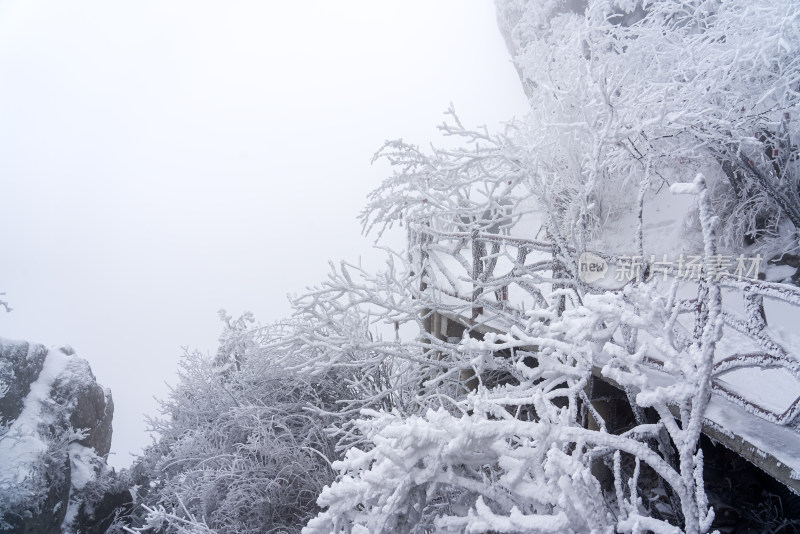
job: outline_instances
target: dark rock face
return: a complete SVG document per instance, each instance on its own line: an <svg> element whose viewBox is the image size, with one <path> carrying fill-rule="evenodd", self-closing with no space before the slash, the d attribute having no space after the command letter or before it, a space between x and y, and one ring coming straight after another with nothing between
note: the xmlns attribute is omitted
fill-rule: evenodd
<svg viewBox="0 0 800 534"><path fill-rule="evenodd" d="M78 373L73 373L66 379L59 378L54 382L51 392L51 397L60 405L68 407L69 415L69 423L74 430L83 430L87 433L86 437L78 441L81 445L93 448L98 456L106 456L110 450L112 434L113 403L110 393L105 391L96 381L88 363L84 360L76 358L71 367L80 369Z"/></svg>
<svg viewBox="0 0 800 534"><path fill-rule="evenodd" d="M0 428L0 534L51 534L94 531L101 532L90 521L96 515L85 510L98 510L104 518L113 514L114 503L125 501L125 494L104 496L103 490L114 476L104 461L110 449L112 433L113 402L109 391L98 384L87 361L75 355L72 348L48 349L44 346L0 338L0 421L4 426Z"/></svg>
<svg viewBox="0 0 800 534"><path fill-rule="evenodd" d="M55 461L47 462L46 467L48 468L44 474L47 492L39 513L14 518L11 522L12 528L1 531L17 534L61 533L60 527L66 514L70 490L69 480L70 476L70 460L65 454L62 462Z"/></svg>
<svg viewBox="0 0 800 534"><path fill-rule="evenodd" d="M10 422L16 419L22 411L24 400L29 393L31 384L35 381L41 371L48 350L43 345L32 345L26 342L12 343L0 341L0 384L4 384L8 389L7 393L0 400L0 422Z"/></svg>
<svg viewBox="0 0 800 534"><path fill-rule="evenodd" d="M84 534L104 534L118 516L126 516L133 511L134 504L130 490L123 487L112 487L93 502L86 502L81 505L75 524L75 531Z"/></svg>

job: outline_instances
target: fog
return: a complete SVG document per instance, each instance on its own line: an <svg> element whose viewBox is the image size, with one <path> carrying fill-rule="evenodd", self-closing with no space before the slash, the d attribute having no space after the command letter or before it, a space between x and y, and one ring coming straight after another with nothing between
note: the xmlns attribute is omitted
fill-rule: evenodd
<svg viewBox="0 0 800 534"><path fill-rule="evenodd" d="M111 464L124 467L149 440L143 414L156 414L154 396L163 397L184 346L213 354L221 327L216 311L223 307L235 316L248 309L263 323L289 315L287 296L325 279L328 259L359 259L378 265L380 256L356 219L369 191L391 172L386 163L369 164L385 139L400 137L419 144L440 142L436 128L452 100L465 124L494 126L526 111L524 94L496 25L493 3L488 0L319 2L144 0L111 2L106 0L0 1L0 288L14 311L0 314L0 336L57 345L68 344L89 361L99 381L112 389L116 407ZM391 245L402 248L402 235L392 235Z"/></svg>

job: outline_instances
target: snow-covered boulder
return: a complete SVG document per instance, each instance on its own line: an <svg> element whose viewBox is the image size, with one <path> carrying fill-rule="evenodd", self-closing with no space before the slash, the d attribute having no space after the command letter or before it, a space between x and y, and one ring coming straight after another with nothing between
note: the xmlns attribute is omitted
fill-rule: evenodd
<svg viewBox="0 0 800 534"><path fill-rule="evenodd" d="M88 493L97 493L99 480L107 478L109 471L105 459L111 444L113 407L111 392L98 384L87 361L77 356L70 347L48 349L41 345L0 338L0 533L51 533L70 532Z"/></svg>

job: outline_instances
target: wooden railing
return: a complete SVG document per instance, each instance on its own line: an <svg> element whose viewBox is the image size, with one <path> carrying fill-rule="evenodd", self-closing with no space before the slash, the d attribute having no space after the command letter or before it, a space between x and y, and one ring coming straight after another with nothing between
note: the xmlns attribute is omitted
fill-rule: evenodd
<svg viewBox="0 0 800 534"><path fill-rule="evenodd" d="M526 239L476 231L449 231L438 228L436 224L427 223L409 228L410 255L422 273L420 291L433 287L438 295L451 297L447 312L461 316L465 324L473 326L484 322L500 320L506 324L523 327L526 310L547 306L546 288L571 287L578 295L602 291L579 281L575 250L561 250L553 242ZM733 301L723 299L723 319L727 327L747 337L758 349L728 355L716 362L713 369L713 392L741 406L759 417L780 425L791 424L800 413L800 395L785 410L777 413L727 386L722 379L726 373L743 368L784 369L800 382L800 355L793 353L774 337L768 327L770 321L764 305L764 299L780 301L800 309L800 289L791 285L721 275L718 280L722 288L740 294L744 302L744 314L733 312ZM701 311L697 299L687 299L680 302L682 313L695 316ZM650 358L645 362L655 368L663 368L660 361ZM618 257L601 255L610 264L617 263ZM666 275L675 278L676 271L666 268ZM684 336L688 339L686 335L676 331L676 337Z"/></svg>

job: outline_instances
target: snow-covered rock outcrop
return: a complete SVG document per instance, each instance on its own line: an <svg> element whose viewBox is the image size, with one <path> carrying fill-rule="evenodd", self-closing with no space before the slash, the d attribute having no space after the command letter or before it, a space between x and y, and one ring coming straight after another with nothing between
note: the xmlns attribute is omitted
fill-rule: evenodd
<svg viewBox="0 0 800 534"><path fill-rule="evenodd" d="M536 4L537 9L529 9L530 0L496 0L498 26L520 77L525 92L530 98L532 89L536 84L536 73L526 72L519 60L519 56L530 41L544 37L550 30L551 21L558 15L569 13L582 14L587 7L587 0L548 0Z"/></svg>
<svg viewBox="0 0 800 534"><path fill-rule="evenodd" d="M113 406L111 392L97 383L87 361L77 356L70 347L48 349L41 345L0 338L0 533L46 533L74 532L74 525L92 514L85 504L104 494L103 481L109 472L105 459L111 445Z"/></svg>

